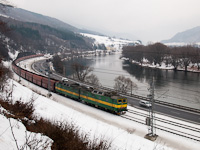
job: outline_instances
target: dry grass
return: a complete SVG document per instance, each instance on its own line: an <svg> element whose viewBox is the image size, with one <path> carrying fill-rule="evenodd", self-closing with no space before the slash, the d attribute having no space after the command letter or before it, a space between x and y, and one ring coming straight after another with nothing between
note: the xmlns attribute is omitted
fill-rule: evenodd
<svg viewBox="0 0 200 150"><path fill-rule="evenodd" d="M1 112L6 116L10 118L11 117L13 118L22 120L27 129L28 130L32 132L41 133L49 137L54 141L51 148L54 150L106 150L110 149L112 143L108 143L102 139L103 140L95 140L91 142L88 137L89 136L81 134L79 133L79 129L73 125L70 125L66 123L62 122L54 122L42 119L42 118L38 120L34 119L33 112L34 112L33 101L27 103L23 103L19 101L15 103L14 103L7 101L0 100L0 102L1 106L5 108L10 113ZM30 123L29 119L30 120L34 120L33 123Z"/></svg>

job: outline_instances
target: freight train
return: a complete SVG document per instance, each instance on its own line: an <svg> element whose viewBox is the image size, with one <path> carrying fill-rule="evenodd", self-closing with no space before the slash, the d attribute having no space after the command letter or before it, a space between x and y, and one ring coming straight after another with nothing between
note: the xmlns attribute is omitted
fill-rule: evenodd
<svg viewBox="0 0 200 150"><path fill-rule="evenodd" d="M109 91L98 89L93 88L85 85L80 85L79 83L72 81L64 80L60 81L53 79L48 79L47 77L30 72L18 66L17 63L26 59L42 56L44 55L30 55L32 56L27 56L19 58L12 62L12 68L15 73L21 77L39 86L49 90L52 92L59 93L57 94L63 95L72 99L74 99L95 107L108 111L119 115L127 111L127 100L126 98L119 95L115 92L113 91Z"/></svg>

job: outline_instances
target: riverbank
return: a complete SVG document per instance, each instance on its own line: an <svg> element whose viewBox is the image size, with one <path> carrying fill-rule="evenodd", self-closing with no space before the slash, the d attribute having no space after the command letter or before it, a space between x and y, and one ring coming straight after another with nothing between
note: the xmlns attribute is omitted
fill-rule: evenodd
<svg viewBox="0 0 200 150"><path fill-rule="evenodd" d="M165 66L167 65L164 63L161 64L161 67L160 65L156 65L150 64L147 62L146 61L141 64L141 63L134 61L135 60L130 61L129 58L125 58L123 57L120 59L127 61L131 62L131 63L139 65L143 67L147 67L160 69L167 70L174 70L174 66L170 65ZM187 71L185 71L185 68L183 67L178 66L176 71L184 71L187 72L200 73L200 69L197 68L199 67L195 64L191 64L187 67Z"/></svg>

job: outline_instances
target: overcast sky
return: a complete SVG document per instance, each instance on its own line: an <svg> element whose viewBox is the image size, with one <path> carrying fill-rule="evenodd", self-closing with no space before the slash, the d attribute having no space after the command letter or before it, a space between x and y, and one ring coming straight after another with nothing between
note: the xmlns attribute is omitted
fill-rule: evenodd
<svg viewBox="0 0 200 150"><path fill-rule="evenodd" d="M85 28L113 36L114 35L135 40L142 40L143 42L156 41L160 41L165 39L169 39L177 33L200 25L200 0L7 0L12 2L15 6L21 8L38 13L59 19L74 26L81 28Z"/></svg>

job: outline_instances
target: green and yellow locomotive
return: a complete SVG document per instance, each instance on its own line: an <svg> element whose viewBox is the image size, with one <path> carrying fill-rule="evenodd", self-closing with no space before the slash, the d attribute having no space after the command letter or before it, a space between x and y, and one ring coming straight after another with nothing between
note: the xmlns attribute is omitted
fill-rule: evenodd
<svg viewBox="0 0 200 150"><path fill-rule="evenodd" d="M103 109L108 111L119 115L126 111L127 111L127 99L123 97L116 94L116 92L111 92L100 90L94 89L90 87L84 86L74 82L70 81L64 81L66 82L61 81L63 82L57 82L55 85L55 91L58 93L66 96L83 102L89 105L91 105L98 108Z"/></svg>

